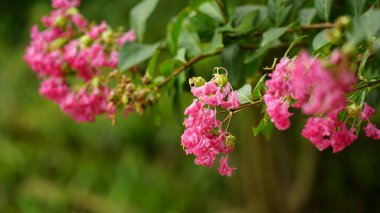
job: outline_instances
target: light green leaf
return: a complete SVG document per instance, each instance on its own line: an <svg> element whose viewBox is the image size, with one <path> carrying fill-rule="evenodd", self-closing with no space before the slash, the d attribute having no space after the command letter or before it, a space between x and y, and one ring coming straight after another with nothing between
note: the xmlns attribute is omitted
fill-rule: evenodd
<svg viewBox="0 0 380 213"><path fill-rule="evenodd" d="M315 16L317 12L315 8L303 8L305 9L301 9L299 13L300 21L301 21L301 25L308 25L312 23L313 19Z"/></svg>
<svg viewBox="0 0 380 213"><path fill-rule="evenodd" d="M260 98L262 97L261 92L261 90L265 82L265 81L267 74L264 74L259 80L256 85L252 93L252 96L255 98Z"/></svg>
<svg viewBox="0 0 380 213"><path fill-rule="evenodd" d="M187 56L191 58L200 55L202 52L201 48L201 44L199 36L197 33L188 27L186 27L182 29L179 39L180 47L184 47L186 50Z"/></svg>
<svg viewBox="0 0 380 213"><path fill-rule="evenodd" d="M282 36L288 29L288 27L280 27L278 28L271 28L267 30L267 31L263 33L263 39L261 43L261 47L263 47L269 44Z"/></svg>
<svg viewBox="0 0 380 213"><path fill-rule="evenodd" d="M136 33L138 41L142 42L143 40L146 28L146 22L147 20L154 10L158 2L158 0L143 0L131 10L130 16L131 20L131 25L132 29L134 29Z"/></svg>
<svg viewBox="0 0 380 213"><path fill-rule="evenodd" d="M317 11L319 17L325 21L329 21L329 18L331 10L332 1L330 0L314 0L315 7Z"/></svg>
<svg viewBox="0 0 380 213"><path fill-rule="evenodd" d="M183 22L188 14L188 10L186 9L182 11L181 11L177 17L176 17L175 21L171 23L168 25L167 38L169 48L171 53L174 55L177 53L178 45L179 38L182 27Z"/></svg>
<svg viewBox="0 0 380 213"><path fill-rule="evenodd" d="M161 52L157 49L149 61L146 73L147 76L152 77L154 76L157 60L160 53Z"/></svg>
<svg viewBox="0 0 380 213"><path fill-rule="evenodd" d="M251 94L252 88L250 84L247 84L245 85L237 91L239 99L240 104L251 103L252 103L252 98Z"/></svg>
<svg viewBox="0 0 380 213"><path fill-rule="evenodd" d="M269 122L270 124L269 119L270 119L269 115L265 113L264 117L261 119L259 125L256 127L252 127L253 132L254 136L257 136L268 124Z"/></svg>
<svg viewBox="0 0 380 213"><path fill-rule="evenodd" d="M217 3L214 1L209 1L204 3L199 6L198 10L206 14L214 19L220 23L224 23L225 21L222 12L219 7Z"/></svg>
<svg viewBox="0 0 380 213"><path fill-rule="evenodd" d="M120 51L119 58L119 69L123 72L127 70L133 66L138 64L150 58L159 46L159 43L154 44L150 45L138 44L139 43L126 42L122 47Z"/></svg>
<svg viewBox="0 0 380 213"><path fill-rule="evenodd" d="M327 33L326 33L327 31L325 30L320 32L314 37L312 44L313 49L314 51L318 51L319 49L323 47L329 43L330 43L330 41L327 37Z"/></svg>

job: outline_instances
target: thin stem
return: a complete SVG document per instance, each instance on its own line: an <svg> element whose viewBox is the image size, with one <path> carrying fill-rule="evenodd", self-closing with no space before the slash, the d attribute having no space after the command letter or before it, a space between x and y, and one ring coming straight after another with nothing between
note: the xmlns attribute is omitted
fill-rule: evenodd
<svg viewBox="0 0 380 213"><path fill-rule="evenodd" d="M370 82L365 84L365 85L355 88L354 88L353 92L356 91L363 89L367 87L370 87L375 85L380 84L380 80L375 80L377 81Z"/></svg>
<svg viewBox="0 0 380 213"><path fill-rule="evenodd" d="M225 131L228 131L232 118L234 113L233 112L229 112L229 116L227 117L229 117L227 125Z"/></svg>
<svg viewBox="0 0 380 213"><path fill-rule="evenodd" d="M185 70L197 62L203 59L217 55L221 54L222 50L216 50L218 51L208 54L200 55L191 59L186 63L177 69L172 72L162 83L157 86L160 88L166 85L170 80L174 78L183 71Z"/></svg>
<svg viewBox="0 0 380 213"><path fill-rule="evenodd" d="M254 105L259 103L263 101L261 100L260 100L247 104L243 105L239 107L227 110L217 112L217 114L220 114L229 112L236 113L247 108L254 106Z"/></svg>

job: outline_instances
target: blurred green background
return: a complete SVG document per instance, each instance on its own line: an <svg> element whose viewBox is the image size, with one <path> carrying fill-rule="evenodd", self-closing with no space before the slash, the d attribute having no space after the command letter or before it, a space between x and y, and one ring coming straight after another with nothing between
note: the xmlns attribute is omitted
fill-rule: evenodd
<svg viewBox="0 0 380 213"><path fill-rule="evenodd" d="M268 142L263 136L253 137L250 126L256 125L261 116L258 109L241 113L232 121L232 132L238 139L235 150L230 157L231 165L238 168L231 178L220 176L215 168L205 168L194 165L192 156L186 156L180 145L180 136L183 130L181 122L183 115L173 115L171 98L165 96L158 106L161 117L160 125L156 125L151 112L141 117L133 113L127 118L119 117L117 126L112 126L110 121L102 118L91 124L77 124L61 112L58 106L38 95L39 80L22 60L24 50L28 43L30 26L50 11L50 2L46 0L0 0L0 193L0 212L281 212L380 212L380 153L380 144L363 138L341 153L331 154L330 150L319 152L309 143L300 137L300 129L305 122L305 117L294 116L291 129L286 132L275 132L272 139ZM94 1L84 0L81 9L86 18L99 21L105 19L112 26L128 26L130 9L139 0L98 0ZM161 0L149 23L147 41L154 41L164 37L167 22L188 4L183 0ZM216 57L196 65L196 71L208 70L220 65L220 59ZM183 100L183 107L191 103L191 96L187 95Z"/></svg>

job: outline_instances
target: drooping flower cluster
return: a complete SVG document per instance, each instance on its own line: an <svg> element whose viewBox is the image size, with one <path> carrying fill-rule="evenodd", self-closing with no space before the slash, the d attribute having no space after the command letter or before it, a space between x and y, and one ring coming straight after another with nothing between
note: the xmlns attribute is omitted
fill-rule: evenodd
<svg viewBox="0 0 380 213"><path fill-rule="evenodd" d="M324 63L319 59L311 57L305 52L301 52L297 58L293 61L287 58L283 58L277 66L275 70L270 75L271 79L266 82L267 91L263 98L267 107L267 112L273 122L278 129L283 130L289 128L290 124L289 116L293 115L289 112L289 107L300 108L304 114L310 116L302 132L302 136L306 138L321 151L331 146L334 153L338 152L351 145L353 141L357 139L355 132L357 127L339 119L340 114L348 111L347 100L346 95L351 92L356 79L354 74L350 69L347 61L344 55L338 51L334 51L330 57L329 61ZM371 112L366 104L362 113L367 117ZM357 115L351 115L353 118L360 119ZM374 129L369 126L368 129Z"/></svg>
<svg viewBox="0 0 380 213"><path fill-rule="evenodd" d="M78 122L89 121L93 121L96 115L107 113L114 113L115 108L108 104L108 97L111 91L104 83L100 83L99 79L103 78L106 69L116 69L118 62L118 52L121 46L125 42L130 42L135 40L135 35L132 30L126 33L118 32L114 32L104 21L99 25L90 24L79 12L77 8L80 4L80 0L52 0L52 5L54 9L49 16L41 18L45 29L40 31L37 25L33 26L31 32L31 41L29 46L27 47L24 59L29 65L40 77L44 79L39 90L41 94L57 103L63 111Z"/></svg>
<svg viewBox="0 0 380 213"><path fill-rule="evenodd" d="M191 91L196 98L190 106L186 109L184 114L189 116L183 121L186 128L185 131L181 137L181 141L186 153L195 155L195 164L210 167L214 165L214 162L219 154L223 155L219 161L219 174L224 175L231 176L234 169L227 164L228 154L233 150L234 146L235 137L229 133L227 129L223 130L221 121L217 119L217 114L216 107L220 107L226 109L232 109L240 106L237 92L232 90L227 78L225 75L215 74L213 79L207 83L203 78L198 77L190 79Z"/></svg>

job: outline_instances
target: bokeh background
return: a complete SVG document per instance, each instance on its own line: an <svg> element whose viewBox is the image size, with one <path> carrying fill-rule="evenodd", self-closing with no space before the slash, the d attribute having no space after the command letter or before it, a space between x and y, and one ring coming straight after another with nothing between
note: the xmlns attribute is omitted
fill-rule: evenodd
<svg viewBox="0 0 380 213"><path fill-rule="evenodd" d="M180 145L180 136L183 130L182 123L183 115L174 112L171 97L164 97L158 106L159 118L151 111L141 117L133 113L126 118L119 116L117 126L112 126L110 121L99 117L96 122L88 124L78 124L62 113L58 106L38 95L39 80L23 61L22 56L29 39L29 30L32 24L39 22L40 17L50 12L50 2L46 0L0 0L0 212L282 212L380 212L380 143L362 138L341 153L332 154L330 150L319 152L309 143L300 137L300 130L306 119L298 114L292 118L292 128L286 132L274 132L270 141L263 136L253 137L251 128L260 118L259 109L252 109L237 115L232 122L232 131L238 138L235 151L230 157L231 164L238 168L231 178L220 176L215 168L205 168L194 165L192 156L186 156ZM81 10L88 19L100 21L104 19L112 26L123 26L128 28L130 10L139 0L82 0ZM147 41L154 41L164 37L167 22L189 3L184 0L161 0L148 24ZM195 65L195 72L208 72L220 64L220 59L216 57ZM185 95L182 108L191 103L191 95ZM377 94L369 101L375 105ZM235 1L243 4L250 1Z"/></svg>

